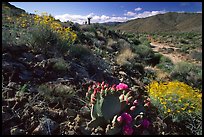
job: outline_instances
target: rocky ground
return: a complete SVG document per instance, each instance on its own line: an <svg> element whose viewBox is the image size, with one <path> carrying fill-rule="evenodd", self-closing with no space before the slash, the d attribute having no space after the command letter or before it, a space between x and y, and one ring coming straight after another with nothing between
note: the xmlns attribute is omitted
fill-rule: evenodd
<svg viewBox="0 0 204 137"><path fill-rule="evenodd" d="M2 134L6 135L11 134L11 135L26 134L42 134L46 135L61 134L71 135L86 134L104 134L104 130L101 126L91 130L86 128L86 123L91 120L90 111L85 111L84 106L86 102L85 95L88 84L94 81L99 82L105 81L111 85L113 84L117 84L121 81L128 83L137 87L143 88L143 83L138 78L141 74L141 70L128 71L114 62L113 55L118 51L112 52L114 54L109 54L106 59L94 54L74 58L69 56L53 57L49 57L41 53L34 52L31 48L25 45L8 45L3 47L2 52L2 128ZM59 60L64 60L67 67L61 70L54 67ZM108 59L108 63L104 61Z"/></svg>

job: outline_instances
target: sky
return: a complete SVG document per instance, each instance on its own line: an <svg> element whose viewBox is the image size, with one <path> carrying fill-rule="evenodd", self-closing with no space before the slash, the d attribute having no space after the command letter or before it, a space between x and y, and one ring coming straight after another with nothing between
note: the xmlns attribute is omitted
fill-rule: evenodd
<svg viewBox="0 0 204 137"><path fill-rule="evenodd" d="M148 17L159 14L163 14L167 12L189 12L202 13L202 2L8 2L11 4L17 7L25 10L26 12L31 13L36 13L33 11L37 11L39 13L46 12L50 14L61 21L68 21L76 22L80 24L82 24L86 21L88 17L92 17L91 22L93 23L116 22L123 22L134 19Z"/></svg>

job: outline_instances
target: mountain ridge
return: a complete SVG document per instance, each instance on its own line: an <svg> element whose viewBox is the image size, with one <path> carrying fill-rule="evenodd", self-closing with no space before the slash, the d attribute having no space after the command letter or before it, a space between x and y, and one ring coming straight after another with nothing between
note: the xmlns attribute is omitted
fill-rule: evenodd
<svg viewBox="0 0 204 137"><path fill-rule="evenodd" d="M122 24L117 25L112 29L130 32L145 32L149 33L160 32L196 32L201 33L202 31L202 13L183 13L171 12L167 12L169 13L161 14L145 18L141 18L128 21L127 22Z"/></svg>

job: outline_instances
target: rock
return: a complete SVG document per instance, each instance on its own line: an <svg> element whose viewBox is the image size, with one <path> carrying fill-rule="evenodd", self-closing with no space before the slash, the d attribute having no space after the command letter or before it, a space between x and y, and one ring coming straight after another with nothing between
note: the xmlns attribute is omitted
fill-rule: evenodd
<svg viewBox="0 0 204 137"><path fill-rule="evenodd" d="M2 70L8 71L12 71L13 69L13 67L11 63L12 62L2 61Z"/></svg>
<svg viewBox="0 0 204 137"><path fill-rule="evenodd" d="M18 70L22 70L22 71L26 69L26 68L22 63L16 62L12 62L12 64L13 68L17 68Z"/></svg>
<svg viewBox="0 0 204 137"><path fill-rule="evenodd" d="M80 114L85 117L89 118L90 116L90 110L87 106L83 106L79 111Z"/></svg>
<svg viewBox="0 0 204 137"><path fill-rule="evenodd" d="M48 118L42 118L39 125L36 127L32 133L32 134L37 135L52 135L53 132L58 128L59 124L52 120Z"/></svg>
<svg viewBox="0 0 204 137"><path fill-rule="evenodd" d="M128 75L123 71L119 71L120 76L121 75L126 76Z"/></svg>
<svg viewBox="0 0 204 137"><path fill-rule="evenodd" d="M19 74L19 77L21 80L28 81L32 79L32 72L25 70Z"/></svg>
<svg viewBox="0 0 204 137"><path fill-rule="evenodd" d="M65 111L66 114L70 117L74 117L75 118L77 114L75 110L73 109L67 108Z"/></svg>
<svg viewBox="0 0 204 137"><path fill-rule="evenodd" d="M67 135L74 135L75 133L75 131L73 130L69 131L67 131Z"/></svg>
<svg viewBox="0 0 204 137"><path fill-rule="evenodd" d="M92 133L90 128L86 126L88 125L84 122L84 124L83 122L80 126L80 130L83 136L84 135L91 135L91 133Z"/></svg>
<svg viewBox="0 0 204 137"><path fill-rule="evenodd" d="M42 54L37 54L39 55L35 55L35 56L36 61L40 61L38 62L45 60L45 56Z"/></svg>
<svg viewBox="0 0 204 137"><path fill-rule="evenodd" d="M12 129L11 127L10 134L13 135L25 135L26 134L25 130L17 128L18 127L13 127Z"/></svg>
<svg viewBox="0 0 204 137"><path fill-rule="evenodd" d="M9 53L3 53L2 55L2 59L5 60L11 60L12 58L11 54Z"/></svg>
<svg viewBox="0 0 204 137"><path fill-rule="evenodd" d="M10 88L17 89L19 89L19 85L15 82L9 82L7 86Z"/></svg>
<svg viewBox="0 0 204 137"><path fill-rule="evenodd" d="M38 68L35 68L33 72L35 76L39 77L43 77L45 73L46 72L42 69L37 67Z"/></svg>
<svg viewBox="0 0 204 137"><path fill-rule="evenodd" d="M33 60L34 56L32 53L25 53L25 52L21 55L26 58L26 61L30 61L29 62Z"/></svg>

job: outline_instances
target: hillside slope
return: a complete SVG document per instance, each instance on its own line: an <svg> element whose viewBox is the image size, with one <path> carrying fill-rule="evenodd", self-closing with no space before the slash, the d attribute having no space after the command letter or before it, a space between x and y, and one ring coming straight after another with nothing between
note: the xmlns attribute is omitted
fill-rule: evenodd
<svg viewBox="0 0 204 137"><path fill-rule="evenodd" d="M122 24L115 26L114 29L119 30L130 32L202 32L202 13L182 13L168 12L170 13L156 15L151 17L144 18L132 20Z"/></svg>

